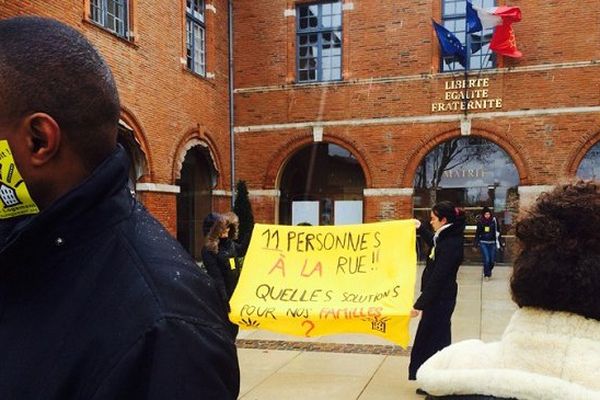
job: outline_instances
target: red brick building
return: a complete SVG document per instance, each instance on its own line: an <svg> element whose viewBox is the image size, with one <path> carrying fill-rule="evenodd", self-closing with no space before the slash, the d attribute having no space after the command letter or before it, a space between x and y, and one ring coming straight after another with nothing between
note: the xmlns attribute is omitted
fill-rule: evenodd
<svg viewBox="0 0 600 400"><path fill-rule="evenodd" d="M522 59L491 55L486 45L471 56L472 69L465 75L463 66L442 59L431 19L441 22L465 41L465 0L404 1L354 0L313 2L299 1L239 1L234 2L236 177L248 181L255 212L260 221L288 223L306 219L322 224L337 219L337 201L344 221L348 212L347 201L355 201L349 213L361 211L364 222L426 214L434 199L452 199L471 211L471 222L483 205L492 206L507 230L512 223L512 213L550 185L575 176L581 165L580 175L600 175L600 0L552 2L537 0L513 0L510 5L519 6L524 18L513 26ZM356 161L344 186L335 184L341 174L334 169L338 146L352 154L346 161ZM506 4L501 2L474 0L474 4L485 7ZM291 182L304 182L302 189ZM466 95L471 99L466 103L460 99Z"/></svg>
<svg viewBox="0 0 600 400"><path fill-rule="evenodd" d="M305 221L322 224L380 220L425 215L434 200L450 198L475 213L484 205L493 206L506 229L510 227L514 211L552 184L575 176L600 177L600 0L566 0L560 3L537 0L474 0L475 4L486 8L506 4L520 7L524 18L513 26L521 58L494 56L484 38L487 31L465 36L465 0L345 0L339 1L233 0L234 128L234 172L230 155L228 0L185 0L166 2L151 0L72 0L39 2L0 0L0 19L26 13L54 17L78 28L98 47L115 72L123 106L121 139L137 162L132 174L141 200L194 254L198 251L200 219L210 210L227 210L231 201L231 180L246 180L257 222L294 223ZM442 57L431 19L443 24L473 50L468 74L456 61Z"/></svg>
<svg viewBox="0 0 600 400"><path fill-rule="evenodd" d="M119 0L66 0L36 1L0 0L0 18L22 15L38 15L58 19L82 31L94 44L108 61L114 73L119 90L122 106L120 138L136 161L132 176L137 183L137 194L153 214L195 254L202 242L199 237L201 219L213 208L228 209L231 199L230 168L228 6L227 0L193 1ZM178 208L180 212L179 224L177 217ZM195 36L190 38L188 32Z"/></svg>

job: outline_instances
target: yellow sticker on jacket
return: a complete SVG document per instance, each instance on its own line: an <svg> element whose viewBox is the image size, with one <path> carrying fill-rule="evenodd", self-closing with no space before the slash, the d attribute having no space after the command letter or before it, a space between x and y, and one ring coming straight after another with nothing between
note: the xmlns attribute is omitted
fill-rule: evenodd
<svg viewBox="0 0 600 400"><path fill-rule="evenodd" d="M0 140L0 219L6 219L19 216L39 213L39 209L31 197L25 183L22 178L15 163L7 140Z"/></svg>
<svg viewBox="0 0 600 400"><path fill-rule="evenodd" d="M490 232L490 227L489 226L485 226L484 228L484 232Z"/></svg>
<svg viewBox="0 0 600 400"><path fill-rule="evenodd" d="M229 258L230 269L233 270L237 269L236 268L235 262L235 258L233 257L231 258Z"/></svg>

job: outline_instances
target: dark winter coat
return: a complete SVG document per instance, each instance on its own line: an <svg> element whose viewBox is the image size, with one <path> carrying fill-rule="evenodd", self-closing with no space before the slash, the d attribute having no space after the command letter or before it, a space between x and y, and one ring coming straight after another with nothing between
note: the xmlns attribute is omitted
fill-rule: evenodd
<svg viewBox="0 0 600 400"><path fill-rule="evenodd" d="M463 260L464 228L464 223L457 223L453 224L441 231L434 247L433 240L434 234L422 225L418 231L421 237L433 251L433 257L428 256L426 262L426 266L423 272L421 282L421 293L413 307L418 310L426 310L428 306L439 300L455 300L457 295L457 285L456 280L458 269Z"/></svg>
<svg viewBox="0 0 600 400"><path fill-rule="evenodd" d="M245 248L239 243L231 239L224 239L219 244L219 256L228 261L229 269L229 274L227 275L226 288L229 298L232 296L238 282L242 267L241 258L245 253Z"/></svg>
<svg viewBox="0 0 600 400"><path fill-rule="evenodd" d="M5 247L0 250L0 398L36 400L185 399L236 399L239 391L239 371L235 346L227 325L225 306L218 295L213 281L197 267L193 260L148 212L132 198L127 187L128 160L123 149L119 148L84 182L11 234Z"/></svg>
<svg viewBox="0 0 600 400"><path fill-rule="evenodd" d="M202 251L202 259L205 267L209 274L216 280L221 282L227 301L231 298L240 276L242 265L242 259L246 252L248 243L241 243L229 238L220 238L217 253L212 252L205 247Z"/></svg>
<svg viewBox="0 0 600 400"><path fill-rule="evenodd" d="M234 291L238 281L241 267L239 256L242 252L239 244L232 240L223 238L219 240L218 252L215 253L204 247L201 253L203 264L210 276L219 283L219 290L223 299L228 303Z"/></svg>

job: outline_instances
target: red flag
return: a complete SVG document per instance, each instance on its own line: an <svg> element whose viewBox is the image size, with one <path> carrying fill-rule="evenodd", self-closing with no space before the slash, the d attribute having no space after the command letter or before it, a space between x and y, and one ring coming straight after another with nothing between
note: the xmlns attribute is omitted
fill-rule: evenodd
<svg viewBox="0 0 600 400"><path fill-rule="evenodd" d="M518 58L522 56L522 54L517 48L515 35L511 25L515 22L519 22L521 19L521 12L519 7L509 6L500 6L494 10L493 14L502 18L502 25L496 26L494 32L489 48L499 54L506 56Z"/></svg>
<svg viewBox="0 0 600 400"><path fill-rule="evenodd" d="M521 21L521 11L519 7L515 6L498 6L493 12L493 14L498 16L502 18L504 24L510 24Z"/></svg>

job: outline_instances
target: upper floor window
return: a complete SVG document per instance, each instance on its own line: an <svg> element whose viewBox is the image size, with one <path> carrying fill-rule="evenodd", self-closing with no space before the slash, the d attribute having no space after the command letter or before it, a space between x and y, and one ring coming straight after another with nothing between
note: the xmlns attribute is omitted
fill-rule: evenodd
<svg viewBox="0 0 600 400"><path fill-rule="evenodd" d="M469 70L487 69L496 67L496 59L494 54L490 49L489 45L493 33L493 29L487 29L481 32L477 32L466 35L466 0L442 0L442 18L444 27L455 34L456 36L470 51L466 52L470 54L469 61ZM441 71L451 71L464 70L464 67L452 57L445 58L442 56ZM481 8L486 9L495 7L495 0L472 0L472 4Z"/></svg>
<svg viewBox="0 0 600 400"><path fill-rule="evenodd" d="M188 69L202 76L206 76L206 57L205 46L206 42L205 21L205 4L204 0L186 0L186 64Z"/></svg>
<svg viewBox="0 0 600 400"><path fill-rule="evenodd" d="M114 33L125 38L129 36L128 11L128 0L90 0L90 15L92 20Z"/></svg>
<svg viewBox="0 0 600 400"><path fill-rule="evenodd" d="M341 1L334 1L325 3L302 5L297 5L297 79L300 82L341 80L342 8Z"/></svg>

